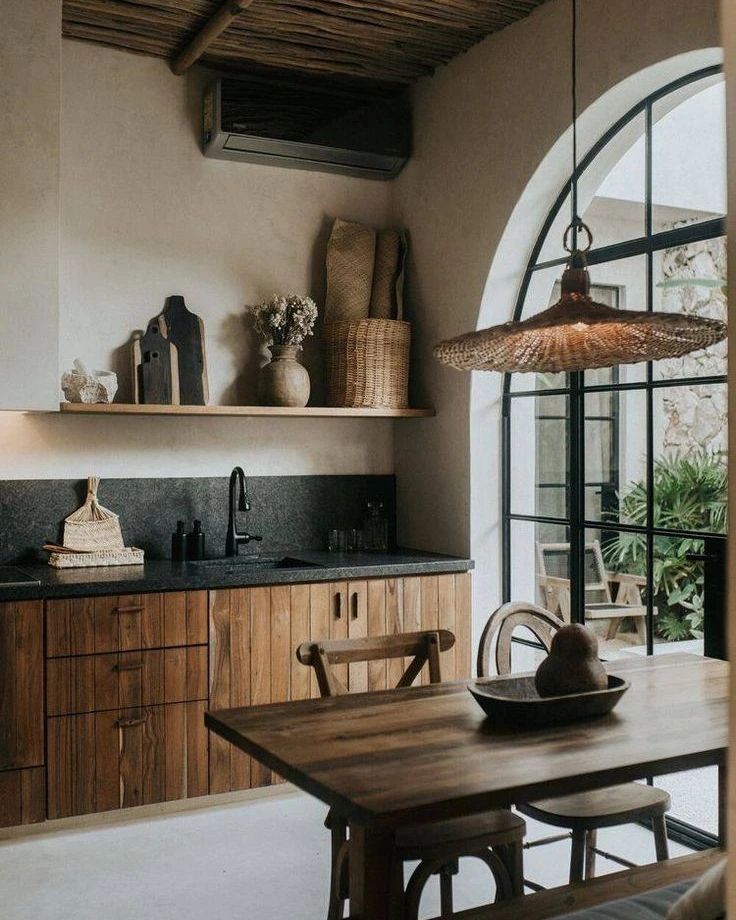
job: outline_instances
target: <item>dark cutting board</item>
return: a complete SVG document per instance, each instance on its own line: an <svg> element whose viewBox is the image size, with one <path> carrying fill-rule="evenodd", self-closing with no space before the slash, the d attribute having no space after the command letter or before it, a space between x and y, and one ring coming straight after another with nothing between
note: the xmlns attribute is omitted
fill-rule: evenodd
<svg viewBox="0 0 736 920"><path fill-rule="evenodd" d="M179 378L180 401L181 405L206 405L209 399L207 376L203 321L188 309L182 296L168 296L164 310L158 317L162 332L177 349Z"/></svg>
<svg viewBox="0 0 736 920"><path fill-rule="evenodd" d="M134 338L132 354L134 375L135 401L140 404L157 404L161 405L180 404L177 348L164 336L158 318L150 322L144 335L139 335Z"/></svg>

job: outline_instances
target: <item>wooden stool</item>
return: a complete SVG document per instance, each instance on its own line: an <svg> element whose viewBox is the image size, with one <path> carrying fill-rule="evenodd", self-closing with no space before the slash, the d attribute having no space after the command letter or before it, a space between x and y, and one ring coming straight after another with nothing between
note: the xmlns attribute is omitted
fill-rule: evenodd
<svg viewBox="0 0 736 920"><path fill-rule="evenodd" d="M465 857L481 859L488 867L496 883L495 901L523 893L523 841L525 821L511 811L495 810L476 815L402 829L397 834L395 849L397 868L410 859L420 861L407 886L404 897L406 920L417 920L422 892L430 875L439 874L442 909L441 920L451 920L453 913L452 876L458 873L458 859ZM334 671L334 666L366 661L401 659L410 660L396 687L409 687L427 664L430 683L440 682L440 652L454 646L455 636L446 629L366 638L327 640L303 643L297 650L297 658L301 663L314 668L321 695L327 697L345 694L348 690ZM349 895L349 871L350 843L347 826L339 815L330 810L326 822L332 836L331 876L328 920L342 920Z"/></svg>
<svg viewBox="0 0 736 920"><path fill-rule="evenodd" d="M644 821L649 822L654 833L657 862L668 859L668 844L664 814L670 809L670 797L664 790L637 783L629 783L603 789L515 805L521 813L547 824L568 829L572 832L572 849L570 869L570 882L591 878L595 875L597 829ZM529 603L507 603L493 613L482 632L476 668L479 677L490 676L493 670L500 675L508 675L511 671L512 634L516 627L525 627L533 634L548 652L555 632L565 624L559 617L547 610ZM627 867L632 863L607 853L610 858ZM495 668L490 664L493 656Z"/></svg>

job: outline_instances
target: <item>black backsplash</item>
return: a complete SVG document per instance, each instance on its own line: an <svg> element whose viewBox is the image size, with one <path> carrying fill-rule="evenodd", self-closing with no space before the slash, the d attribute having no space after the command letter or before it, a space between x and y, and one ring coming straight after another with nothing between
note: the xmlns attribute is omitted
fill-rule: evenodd
<svg viewBox="0 0 736 920"><path fill-rule="evenodd" d="M239 528L264 537L260 546L265 552L278 549L325 549L328 529L360 527L367 500L382 500L389 518L391 541L395 544L395 476L330 476L281 476L248 478L251 512L239 516ZM200 519L206 535L207 555L223 555L228 516L228 477L190 478L110 479L102 481L97 494L101 504L119 515L125 544L143 548L150 559L170 558L171 533L179 519L186 520L188 530L194 517ZM4 562L43 561L48 557L39 549L44 542L62 540L62 521L80 505L86 493L86 480L0 480L0 557Z"/></svg>

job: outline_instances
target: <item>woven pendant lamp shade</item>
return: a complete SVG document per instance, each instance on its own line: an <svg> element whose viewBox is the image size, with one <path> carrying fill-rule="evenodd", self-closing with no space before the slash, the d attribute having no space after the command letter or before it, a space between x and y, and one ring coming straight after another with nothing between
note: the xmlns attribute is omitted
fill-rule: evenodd
<svg viewBox="0 0 736 920"><path fill-rule="evenodd" d="M727 325L718 320L673 313L620 310L592 301L589 292L590 284L584 252L576 249L571 255L562 278L560 299L545 311L527 320L507 323L445 341L435 346L434 355L444 364L463 370L479 369L506 372L573 372L680 356L717 343L726 337Z"/></svg>
<svg viewBox="0 0 736 920"><path fill-rule="evenodd" d="M727 325L719 320L676 313L620 310L596 302L591 298L586 253L592 247L593 235L578 213L577 114L577 67L576 63L577 1L571 0L572 175L570 185L572 219L563 236L563 246L569 257L561 281L561 297L555 304L539 314L522 321L513 321L483 330L468 333L435 345L434 354L442 363L463 370L487 370L511 373L538 372L573 372L678 357L714 344L727 337Z"/></svg>

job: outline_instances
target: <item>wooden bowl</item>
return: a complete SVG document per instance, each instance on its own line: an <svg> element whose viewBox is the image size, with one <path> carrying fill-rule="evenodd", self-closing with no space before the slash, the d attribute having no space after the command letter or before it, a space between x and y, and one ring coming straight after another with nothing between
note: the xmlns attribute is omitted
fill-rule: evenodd
<svg viewBox="0 0 736 920"><path fill-rule="evenodd" d="M509 726L521 728L541 727L603 716L611 712L630 685L625 679L611 675L608 676L608 688L589 692L544 698L540 697L535 687L534 675L526 676L498 678L468 684L468 689L489 718Z"/></svg>

